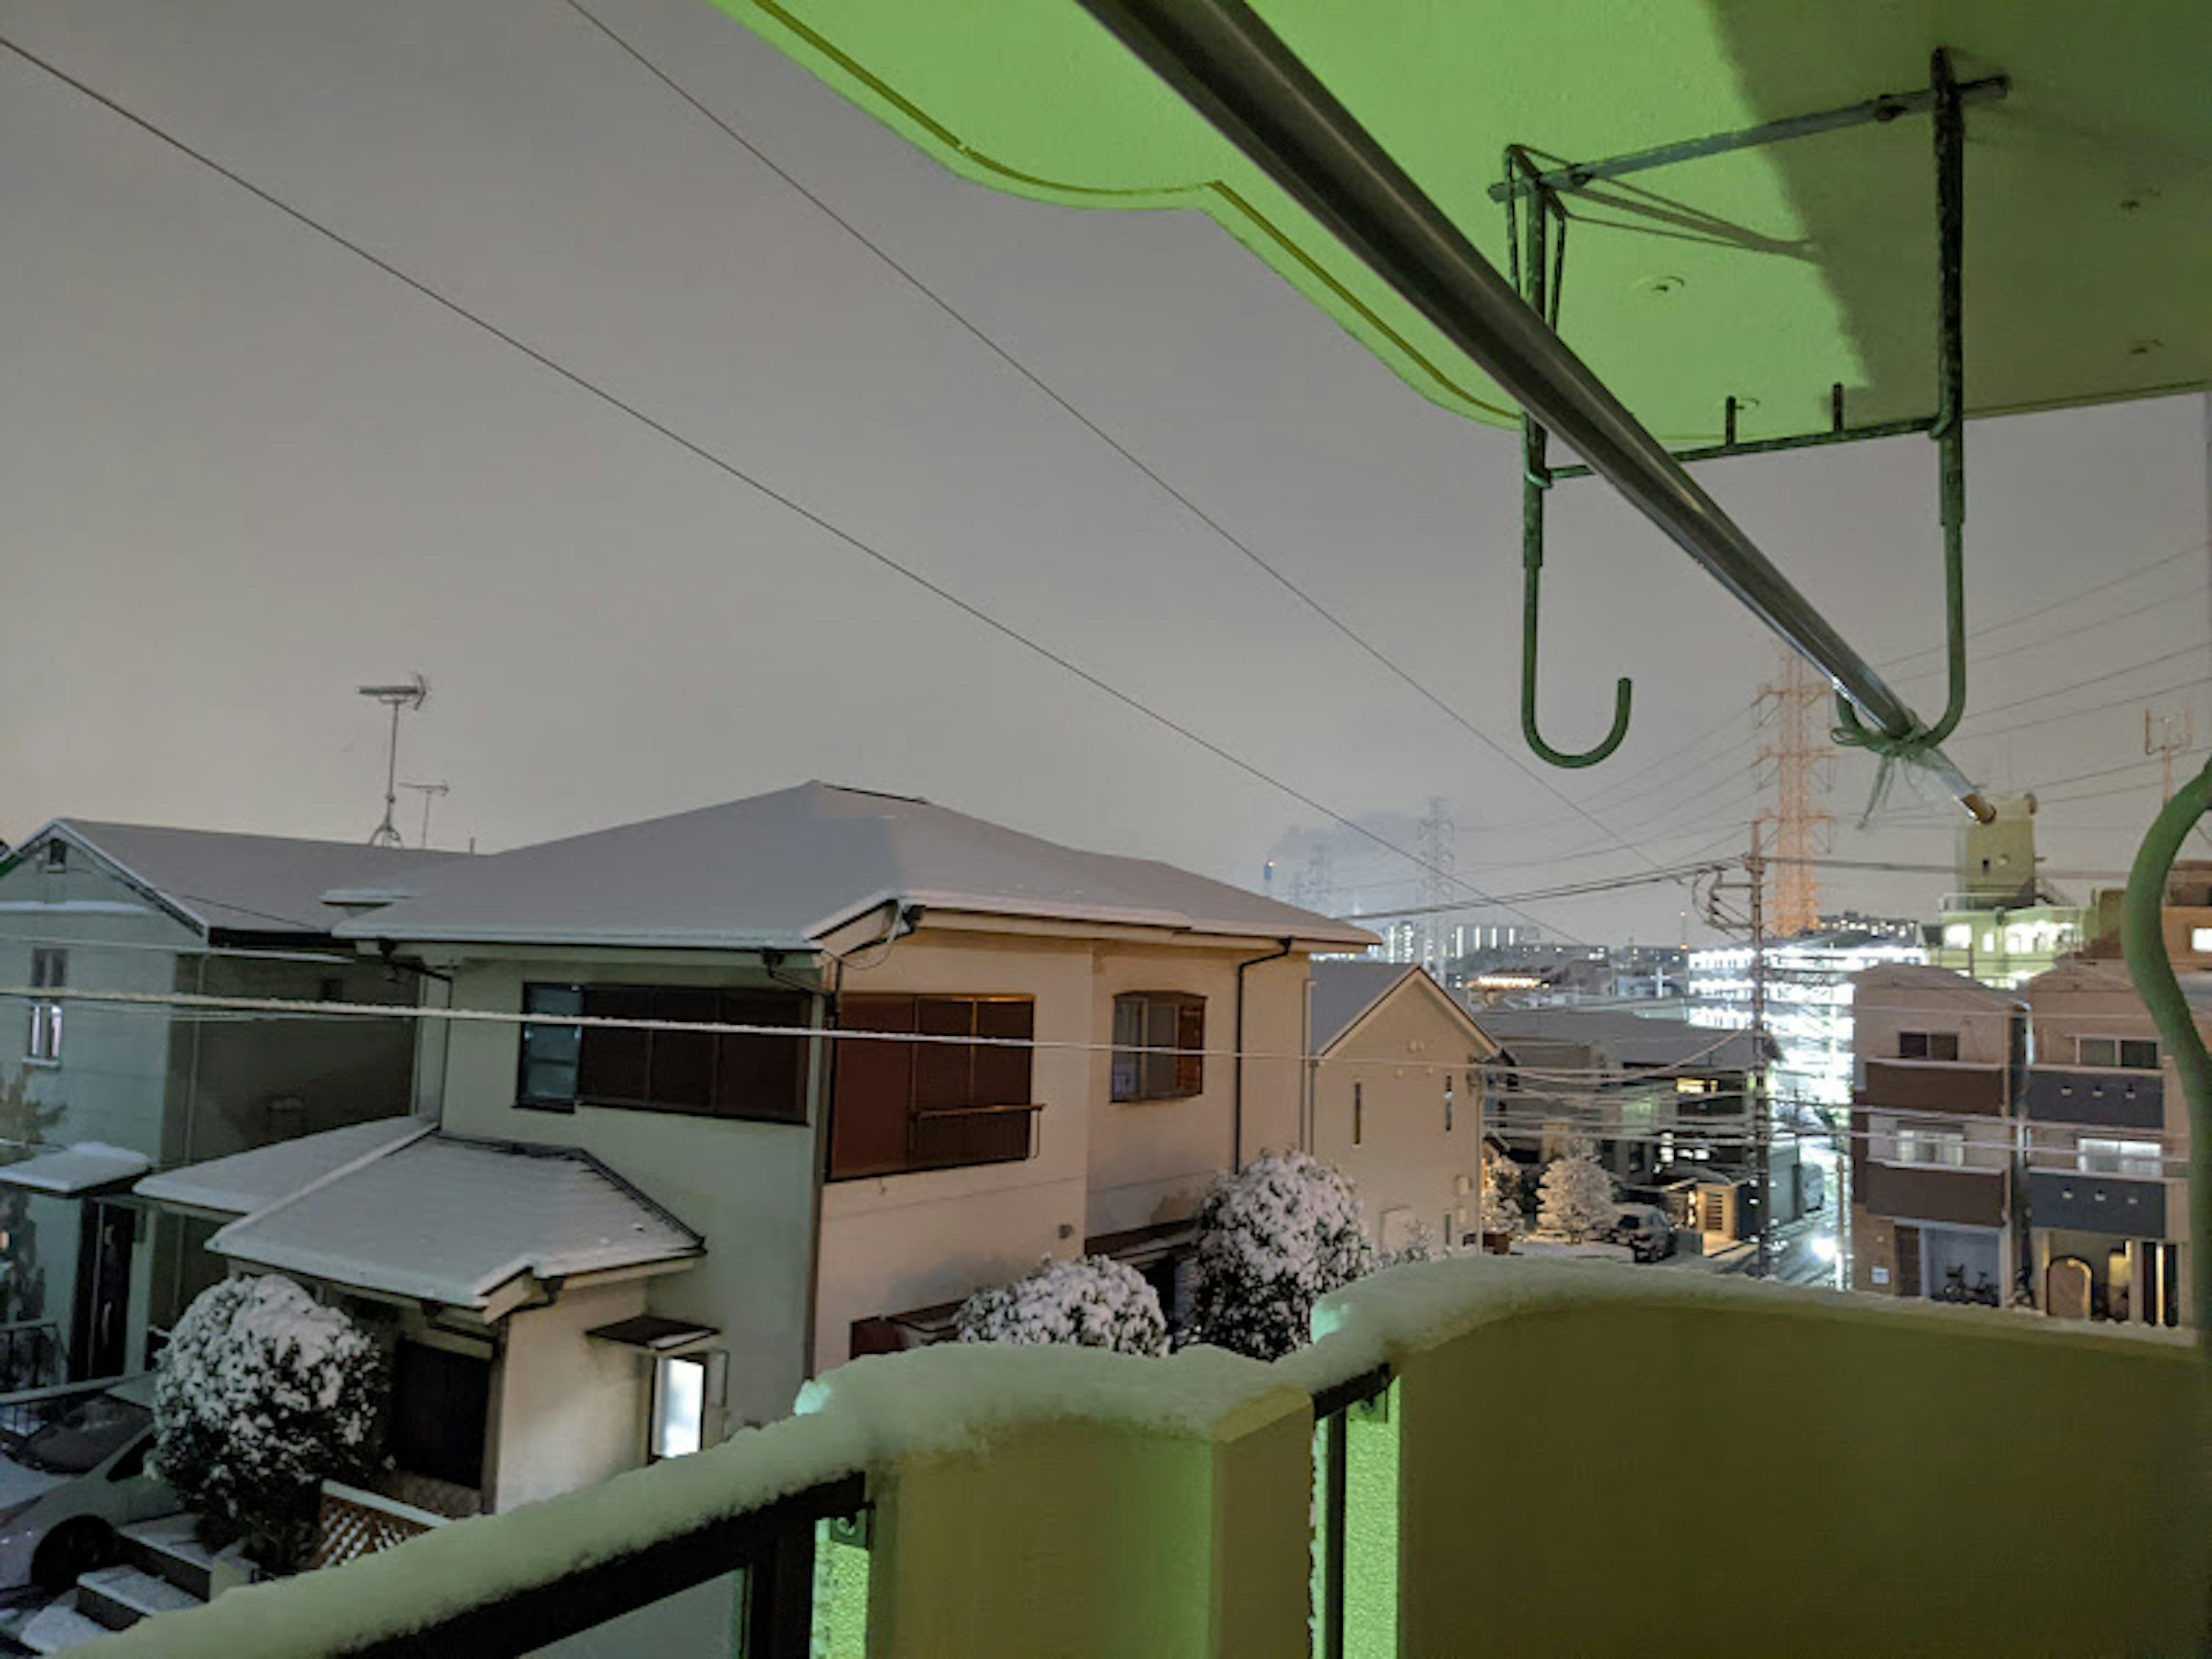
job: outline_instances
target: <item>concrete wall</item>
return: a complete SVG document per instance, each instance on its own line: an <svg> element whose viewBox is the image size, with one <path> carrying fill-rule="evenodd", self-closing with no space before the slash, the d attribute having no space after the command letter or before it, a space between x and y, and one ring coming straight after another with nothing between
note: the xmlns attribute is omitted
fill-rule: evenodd
<svg viewBox="0 0 2212 1659"><path fill-rule="evenodd" d="M1383 1238L1384 1216L1401 1209L1426 1228L1437 1244L1456 1243L1475 1218L1480 1175L1485 1051L1439 996L1409 981L1357 1025L1316 1067L1313 1154L1352 1177L1360 1197L1370 1239L1379 1245L1400 1242ZM1354 1141L1354 1090L1358 1095L1358 1140ZM1449 1130L1444 1100L1447 1084L1453 1093Z"/></svg>
<svg viewBox="0 0 2212 1659"><path fill-rule="evenodd" d="M517 1107L519 1024L460 1022L449 1033L442 1095L443 1127L457 1134L582 1147L708 1238L708 1255L691 1270L653 1281L647 1300L653 1311L714 1325L731 1354L728 1423L710 1423L710 1433L786 1414L803 1376L807 1287L811 1253L814 1127L714 1119L646 1111L580 1107L570 1115ZM764 981L750 962L702 960L700 953L665 952L506 957L453 963L455 1006L520 1012L525 981L757 987Z"/></svg>
<svg viewBox="0 0 2212 1659"><path fill-rule="evenodd" d="M491 1428L487 1444L487 1479L491 1504L501 1510L597 1482L644 1462L653 1359L640 1351L586 1338L586 1331L646 1311L647 1280L566 1290L551 1306L518 1312L505 1321L501 1352L495 1371Z"/></svg>
<svg viewBox="0 0 2212 1659"><path fill-rule="evenodd" d="M921 1458L896 1465L878 1484L878 1544L871 1562L868 1650L911 1659L1058 1654L1106 1659L1193 1659L1209 1655L1283 1656L1305 1653L1310 1410L1299 1395L1282 1393L1228 1419L1207 1438L1078 1422L1024 1426L997 1437L988 1456Z"/></svg>
<svg viewBox="0 0 2212 1659"><path fill-rule="evenodd" d="M1399 1377L1402 1653L1643 1655L1689 1628L1689 1646L1703 1656L2191 1652L2205 1618L2206 1432L2202 1365L2189 1348L2075 1334L2004 1313L1849 1304L1830 1296L1746 1293L1669 1304L1660 1296L1592 1307L1571 1299L1390 1355ZM1730 1529L1721 1548L1708 1528L1678 1523L1708 1492L1767 1492L1761 1524ZM1656 1520L1593 1553L1568 1541L1590 1538L1594 1514L1620 1514L1624 1492ZM1650 1468L1652 1423L1692 1450L1686 1465L1639 1486L1621 1472ZM1619 1378L1634 1376L1635 1409L1621 1411ZM1911 1401L1910 1423L1868 1402ZM1469 1503L1469 1492L1510 1494L1510 1501Z"/></svg>

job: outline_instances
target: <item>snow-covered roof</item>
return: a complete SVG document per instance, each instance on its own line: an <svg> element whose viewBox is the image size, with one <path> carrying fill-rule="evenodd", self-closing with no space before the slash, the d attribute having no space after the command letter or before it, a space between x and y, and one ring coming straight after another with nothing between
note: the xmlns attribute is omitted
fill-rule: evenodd
<svg viewBox="0 0 2212 1659"><path fill-rule="evenodd" d="M790 789L492 855L454 860L422 875L417 893L337 927L340 936L409 940L723 949L810 948L823 935L891 902L991 915L1141 927L1343 946L1373 943L1366 932L1159 862L1074 849L913 799L811 782Z"/></svg>
<svg viewBox="0 0 2212 1659"><path fill-rule="evenodd" d="M151 1160L142 1153L97 1142L85 1142L39 1154L0 1168L0 1183L64 1196L74 1196L117 1185L144 1174L151 1166Z"/></svg>
<svg viewBox="0 0 2212 1659"><path fill-rule="evenodd" d="M574 1149L472 1140L433 1132L350 1164L216 1232L208 1248L234 1261L387 1294L482 1310L501 1288L526 1274L544 1282L623 1268L685 1263L704 1253L702 1237L589 1155Z"/></svg>
<svg viewBox="0 0 2212 1659"><path fill-rule="evenodd" d="M1403 985L1415 994L1425 994L1490 1051L1497 1046L1470 1015L1419 965L1366 959L1323 960L1312 964L1312 983L1310 1046L1315 1054L1325 1053Z"/></svg>
<svg viewBox="0 0 2212 1659"><path fill-rule="evenodd" d="M1533 1063L1520 1048L1532 1041L1556 1044L1579 1044L1607 1051L1622 1066L1693 1066L1700 1069L1736 1071L1752 1069L1755 1064L1755 1042L1749 1031L1729 1031L1671 1018L1648 1018L1614 1009L1583 1009L1568 1006L1538 1008L1486 1008L1476 1018L1482 1029L1526 1063Z"/></svg>
<svg viewBox="0 0 2212 1659"><path fill-rule="evenodd" d="M162 1172L141 1180L133 1189L138 1195L168 1206L242 1217L264 1208L337 1171L430 1133L435 1124L424 1117L399 1117L374 1120Z"/></svg>
<svg viewBox="0 0 2212 1659"><path fill-rule="evenodd" d="M331 889L368 886L385 890L413 890L416 873L455 859L456 854L341 842L60 818L47 825L15 853L27 857L49 839L60 839L92 854L204 931L328 934L349 912L322 902Z"/></svg>

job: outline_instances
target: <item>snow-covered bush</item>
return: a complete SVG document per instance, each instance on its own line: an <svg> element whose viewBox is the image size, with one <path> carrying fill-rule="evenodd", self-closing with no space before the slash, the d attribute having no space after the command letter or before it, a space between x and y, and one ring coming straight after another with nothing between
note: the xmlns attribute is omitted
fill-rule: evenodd
<svg viewBox="0 0 2212 1659"><path fill-rule="evenodd" d="M1074 1260L1045 1259L1037 1270L1022 1279L979 1291L967 1299L956 1316L959 1340L965 1342L1060 1343L1097 1347L1146 1357L1162 1357L1168 1351L1167 1328L1156 1291L1134 1268L1105 1257L1088 1256Z"/></svg>
<svg viewBox="0 0 2212 1659"><path fill-rule="evenodd" d="M1573 1243L1588 1242L1611 1228L1618 1218L1613 1177L1596 1159L1592 1148L1586 1142L1572 1144L1547 1166L1540 1184L1539 1230L1545 1236Z"/></svg>
<svg viewBox="0 0 2212 1659"><path fill-rule="evenodd" d="M1486 1159L1483 1170L1476 1231L1483 1235L1501 1234L1515 1237L1527 1232L1528 1223L1522 1199L1522 1173L1520 1165L1511 1158L1499 1154Z"/></svg>
<svg viewBox="0 0 2212 1659"><path fill-rule="evenodd" d="M1316 1299L1372 1270L1375 1257L1363 1230L1360 1206L1346 1177L1300 1151L1278 1155L1264 1153L1235 1175L1218 1177L1200 1213L1192 1335L1197 1340L1267 1361L1286 1354L1309 1340L1310 1311Z"/></svg>
<svg viewBox="0 0 2212 1659"><path fill-rule="evenodd" d="M265 1565L295 1565L315 1527L319 1483L326 1477L357 1482L374 1467L386 1377L379 1346L341 1311L319 1304L290 1279L275 1274L227 1279L202 1292L183 1316L159 1362L154 1399L155 1443L150 1466L219 1537L245 1535Z"/></svg>

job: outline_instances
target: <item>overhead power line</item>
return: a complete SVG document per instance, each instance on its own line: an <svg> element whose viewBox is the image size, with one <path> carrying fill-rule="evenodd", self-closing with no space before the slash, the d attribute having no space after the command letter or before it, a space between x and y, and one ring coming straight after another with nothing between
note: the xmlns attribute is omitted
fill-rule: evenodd
<svg viewBox="0 0 2212 1659"><path fill-rule="evenodd" d="M1632 853L1635 844L1601 820L1405 668L1225 526L977 325L885 248L703 102L652 58L578 0L565 0L570 9L681 100L830 220L911 288L1176 502L1200 523L1370 659L1528 781Z"/></svg>
<svg viewBox="0 0 2212 1659"><path fill-rule="evenodd" d="M756 476L289 203L12 40L0 35L0 47L401 283L450 314L490 336L601 403L636 422L728 477L789 511L858 553L1102 693L1273 789L1420 869L1443 875L1485 906L1494 902L1480 888L1449 872L1438 872L1412 852L1150 705L875 546L793 496ZM1540 919L1508 904L1499 906L1540 927Z"/></svg>

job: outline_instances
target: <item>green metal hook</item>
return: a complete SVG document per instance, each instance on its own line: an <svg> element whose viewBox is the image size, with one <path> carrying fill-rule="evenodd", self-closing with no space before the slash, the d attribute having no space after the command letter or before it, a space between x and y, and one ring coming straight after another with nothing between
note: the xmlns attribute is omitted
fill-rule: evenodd
<svg viewBox="0 0 2212 1659"><path fill-rule="evenodd" d="M1523 415L1523 520L1524 612L1521 713L1523 734L1530 750L1550 765L1570 769L1593 767L1610 757L1625 739L1632 714L1632 684L1626 676L1617 679L1613 724L1607 736L1594 748L1577 754L1562 750L1547 743L1538 730L1536 714L1541 574L1545 538L1545 495L1553 483L1547 460L1547 433L1532 417ZM1516 284L1537 313L1556 330L1567 220L1560 215L1552 268L1546 270L1548 222L1559 210L1547 192L1534 195L1527 236L1527 281L1522 283L1522 239L1514 206L1514 192L1509 188L1506 206ZM1505 160L1508 186L1513 185L1515 166L1534 176L1525 157L1509 149Z"/></svg>
<svg viewBox="0 0 2212 1659"><path fill-rule="evenodd" d="M1565 769L1582 769L1596 765L1612 755L1626 738L1631 717L1633 683L1626 676L1616 680L1614 709L1611 730L1595 747L1578 754L1555 749L1540 736L1536 720L1540 611L1540 553L1535 559L1524 561L1524 626L1521 708L1523 735L1530 749L1547 763ZM1537 511L1540 516L1540 493Z"/></svg>

